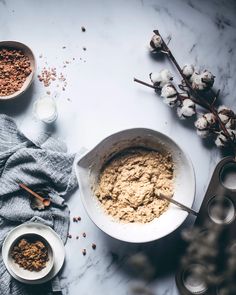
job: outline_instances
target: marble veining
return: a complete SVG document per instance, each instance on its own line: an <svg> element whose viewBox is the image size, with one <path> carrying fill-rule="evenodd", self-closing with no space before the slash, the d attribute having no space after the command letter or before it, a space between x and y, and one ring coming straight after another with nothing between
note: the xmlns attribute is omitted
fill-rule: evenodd
<svg viewBox="0 0 236 295"><path fill-rule="evenodd" d="M148 54L147 45L154 29L158 28L164 37L170 39L169 45L180 64L193 63L202 68L207 68L216 75L215 89L221 89L220 102L231 107L236 111L236 97L235 93L236 75L236 17L236 2L232 0L195 1L191 0L120 0L114 1L104 0L98 1L66 0L36 1L24 0L0 0L0 40L19 40L29 45L35 53L38 65L38 73L46 64L56 67L66 75L68 84L65 92L55 88L45 89L36 78L28 92L16 101L0 103L0 112L5 113L15 118L26 134L38 133L43 129L66 141L69 152L78 152L82 147L91 148L106 136L118 130L134 127L145 127L158 130L170 136L189 154L195 168L197 189L194 210L199 208L215 165L223 155L208 141L204 142L196 135L192 120L185 122L179 121L175 113L161 102L160 98L148 88L132 83L133 76L148 81L148 74L166 67L175 70L167 59L154 59ZM68 240L66 247L66 263L61 274L61 285L64 295L89 295L93 294L114 295L178 295L174 279L174 274L183 245L180 235L181 229L191 224L193 220L190 216L181 228L163 240L142 245L123 243L110 238L102 232L91 222L83 208L78 190L67 199L72 216L81 216L81 222L71 224L72 239ZM56 98L59 114L58 122L53 126L47 127L36 122L32 114L33 103L39 97L45 94L49 89ZM63 62L74 57L76 61L63 68ZM141 259L143 264L139 267L133 258ZM82 255L82 248L87 248L87 256ZM86 26L86 33L81 33L81 26ZM92 242L97 244L96 251L91 248ZM81 237L83 232L87 234L86 238ZM85 45L87 50L82 50Z"/></svg>

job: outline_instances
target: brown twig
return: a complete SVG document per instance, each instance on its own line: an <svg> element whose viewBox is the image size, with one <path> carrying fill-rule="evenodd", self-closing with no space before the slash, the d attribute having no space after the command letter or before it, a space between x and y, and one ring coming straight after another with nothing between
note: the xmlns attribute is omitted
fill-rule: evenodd
<svg viewBox="0 0 236 295"><path fill-rule="evenodd" d="M151 88L156 89L158 89L156 87L151 84L145 82L141 80L134 78L134 82L136 82Z"/></svg>
<svg viewBox="0 0 236 295"><path fill-rule="evenodd" d="M211 106L214 106L215 103L218 98L220 93L220 89L219 89L214 97L212 103L211 101Z"/></svg>

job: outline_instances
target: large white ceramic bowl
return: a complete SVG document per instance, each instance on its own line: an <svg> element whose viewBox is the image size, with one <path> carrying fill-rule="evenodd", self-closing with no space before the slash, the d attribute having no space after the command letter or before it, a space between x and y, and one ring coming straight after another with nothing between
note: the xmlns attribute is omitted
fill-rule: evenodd
<svg viewBox="0 0 236 295"><path fill-rule="evenodd" d="M97 185L101 169L106 161L116 154L125 149L133 147L144 147L159 151L169 151L172 155L174 163L174 194L173 198L187 206L191 207L194 201L195 189L195 177L193 167L190 159L174 141L162 133L153 130L142 128L136 128L118 132L108 137L101 142L93 149L77 159L76 164L76 172L79 182L81 198L85 208L92 221L102 230L109 235L117 239L129 242L141 243L159 239L169 234L179 227L189 214L171 203L168 210L159 217L150 222L145 224L135 223L123 223L115 220L104 211L100 203L94 193L94 189Z"/></svg>

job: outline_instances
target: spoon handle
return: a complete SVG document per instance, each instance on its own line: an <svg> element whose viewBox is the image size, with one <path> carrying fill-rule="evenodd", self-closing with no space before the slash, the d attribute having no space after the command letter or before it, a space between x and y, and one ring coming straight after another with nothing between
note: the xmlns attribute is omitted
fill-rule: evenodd
<svg viewBox="0 0 236 295"><path fill-rule="evenodd" d="M196 216L198 216L198 212L197 212L190 208L186 206L171 198L165 196L161 194L157 196L168 201L174 204L179 207L185 211L187 211L187 212Z"/></svg>
<svg viewBox="0 0 236 295"><path fill-rule="evenodd" d="M38 199L42 202L44 202L44 198L42 197L38 194L33 191L25 185L22 183L20 183L19 186L26 191Z"/></svg>

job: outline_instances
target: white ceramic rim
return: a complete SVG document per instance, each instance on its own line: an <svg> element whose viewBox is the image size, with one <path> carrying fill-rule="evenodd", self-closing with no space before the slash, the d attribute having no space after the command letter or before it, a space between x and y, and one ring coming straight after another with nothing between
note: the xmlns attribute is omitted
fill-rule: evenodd
<svg viewBox="0 0 236 295"><path fill-rule="evenodd" d="M94 220L86 201L83 191L83 188L80 186L81 182L80 174L78 170L79 163L99 146L104 142L111 137L116 136L124 132L129 131L142 130L147 132L149 131L161 135L161 137L172 143L182 154L185 157L189 167L190 173L190 177L193 183L192 190L192 194L190 203L187 205L191 208L194 202L195 198L196 185L195 178L195 174L192 162L189 156L183 150L179 145L168 136L158 131L151 129L145 128L139 127L141 128L133 128L122 130L113 134L112 134L104 139L93 148L89 151L87 151L83 154L78 156L77 157L74 164L75 166L76 176L77 176L80 188L80 197L81 195L83 205L89 217L95 225L108 235L116 239L127 242L134 243L144 243L154 241L164 237L168 235L174 231L181 226L186 219L188 215L188 213L176 207L176 206L171 203L168 210L174 210L178 209L182 217L180 221L175 224L171 229L165 231L165 233L158 237L153 235L152 239L150 236L148 239L138 239L124 238L119 235L114 231L109 231L105 229L103 224L100 224ZM166 212L161 215L162 217Z"/></svg>

